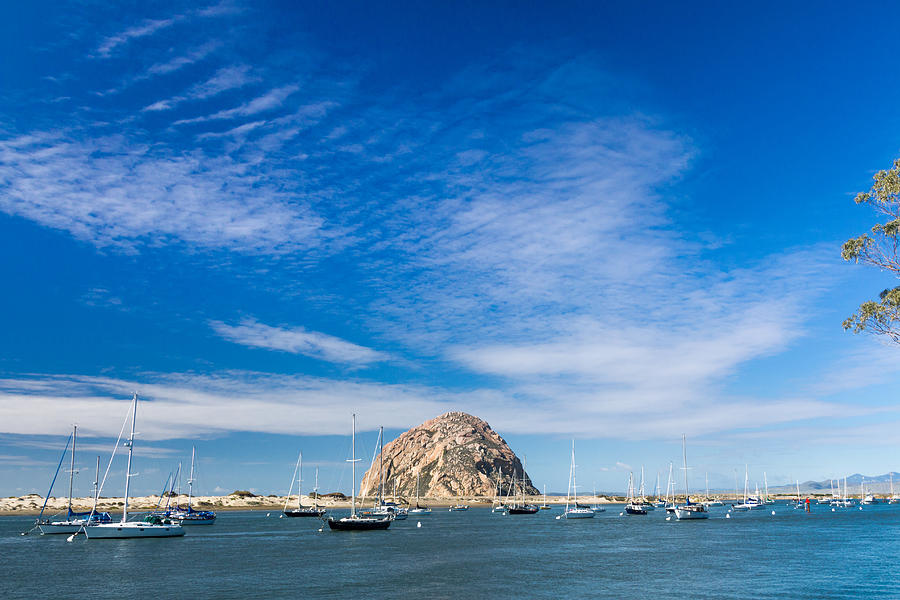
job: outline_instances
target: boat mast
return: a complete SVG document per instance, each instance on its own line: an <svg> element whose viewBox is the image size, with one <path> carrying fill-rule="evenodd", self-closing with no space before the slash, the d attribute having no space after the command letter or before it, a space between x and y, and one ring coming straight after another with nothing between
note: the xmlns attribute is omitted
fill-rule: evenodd
<svg viewBox="0 0 900 600"><path fill-rule="evenodd" d="M765 501L768 502L769 498L767 476L766 472L764 472L765 495Z"/></svg>
<svg viewBox="0 0 900 600"><path fill-rule="evenodd" d="M94 493L93 495L96 503L98 497L99 487L99 473L100 461L100 457L98 454L97 458L96 467L95 481L93 483Z"/></svg>
<svg viewBox="0 0 900 600"><path fill-rule="evenodd" d="M297 476L298 486L298 509L302 508L302 501L301 503L302 493L301 489L302 487L302 450L299 454L298 463L298 472Z"/></svg>
<svg viewBox="0 0 900 600"><path fill-rule="evenodd" d="M705 481L706 479L706 499L709 500L710 498L709 488L708 479L708 472L706 472Z"/></svg>
<svg viewBox="0 0 900 600"><path fill-rule="evenodd" d="M314 507L318 509L318 496L319 498L318 491L318 467L316 467L315 474L315 489L314 487L315 496Z"/></svg>
<svg viewBox="0 0 900 600"><path fill-rule="evenodd" d="M302 458L302 451L298 457L297 463L295 466L295 470L291 478L291 482L289 487L289 491L284 504L283 510L286 511L293 488L294 479L297 475L301 458Z"/></svg>
<svg viewBox="0 0 900 600"><path fill-rule="evenodd" d="M195 446L192 446L192 458L190 476L188 481L189 489L188 507L189 513L192 505L192 487L194 480L194 473L195 451Z"/></svg>
<svg viewBox="0 0 900 600"><path fill-rule="evenodd" d="M748 495L749 477L748 466L749 465L745 464L745 479L744 500L743 499L744 504L746 504Z"/></svg>
<svg viewBox="0 0 900 600"><path fill-rule="evenodd" d="M384 477L383 454L383 425L379 431L379 449L380 471L380 483L379 506L384 506Z"/></svg>
<svg viewBox="0 0 900 600"><path fill-rule="evenodd" d="M640 488L639 492L641 497L642 502L643 500L645 495L644 482L644 465L642 465L641 468L641 477Z"/></svg>
<svg viewBox="0 0 900 600"><path fill-rule="evenodd" d="M355 483L355 475L356 471L355 466L357 460L355 456L355 430L356 416L353 412L352 419L352 432L351 451L352 475L351 498L351 518L356 517L356 506Z"/></svg>
<svg viewBox="0 0 900 600"><path fill-rule="evenodd" d="M572 443L572 451L570 471L570 482L576 508L577 508L577 489L575 483L575 443L573 438ZM567 494L566 512L569 508L568 493Z"/></svg>
<svg viewBox="0 0 900 600"><path fill-rule="evenodd" d="M124 524L127 520L129 489L130 478L132 477L131 469L132 465L133 448L135 429L135 424L137 401L137 393L134 391L132 403L132 407L131 430L127 445L129 449L125 482L125 495L124 500L122 521Z"/></svg>
<svg viewBox="0 0 900 600"><path fill-rule="evenodd" d="M72 445L70 471L70 478L68 500L68 516L71 516L72 509L73 481L75 472L75 455L76 445L77 425L73 425Z"/></svg>
<svg viewBox="0 0 900 600"><path fill-rule="evenodd" d="M684 472L685 486L686 504L690 504L689 498L688 479L688 469L686 459L686 441L685 434L683 434L683 454Z"/></svg>

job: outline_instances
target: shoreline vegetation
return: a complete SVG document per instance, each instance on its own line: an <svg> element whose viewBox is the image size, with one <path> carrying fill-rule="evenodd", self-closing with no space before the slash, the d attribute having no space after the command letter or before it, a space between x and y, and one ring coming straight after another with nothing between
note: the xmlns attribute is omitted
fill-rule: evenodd
<svg viewBox="0 0 900 600"><path fill-rule="evenodd" d="M287 502L289 507L296 504L298 496L256 495L243 490L228 495L216 496L193 496L192 503L195 509L221 511L254 510L281 511ZM39 514L45 498L37 493L15 497L0 498L0 516L29 515ZM454 497L450 498L420 498L420 502L436 509L450 507L460 502L474 506L491 506L496 498L482 497ZM315 503L327 509L345 509L350 507L350 498L338 493L320 495L317 501L314 496L304 495L302 503L307 507ZM132 497L129 502L130 508L137 512L149 512L165 506L165 498L158 495ZM578 496L579 504L620 504L626 501L625 496ZM98 512L119 512L125 501L123 497L101 497L98 503ZM67 511L68 497L51 497L44 512L47 516ZM90 510L93 504L93 497L72 498L73 510ZM186 505L189 497L185 494L173 494L169 501L170 506L178 504ZM545 499L548 505L556 506L565 505L566 496L549 496ZM715 498L727 503L737 502L743 499L732 494L717 494ZM778 500L796 500L796 494L773 494L769 497ZM357 498L357 506L369 506L375 503L374 497ZM527 501L533 504L541 504L544 500L543 496L530 496ZM802 495L813 499L830 496L830 494L819 493ZM407 498L399 498L398 503L405 506ZM694 501L702 501L702 496L691 496ZM683 495L678 495L676 501L683 501Z"/></svg>

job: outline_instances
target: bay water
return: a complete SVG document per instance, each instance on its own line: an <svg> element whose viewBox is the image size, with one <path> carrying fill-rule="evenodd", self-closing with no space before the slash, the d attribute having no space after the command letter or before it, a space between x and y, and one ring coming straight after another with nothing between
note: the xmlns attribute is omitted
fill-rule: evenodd
<svg viewBox="0 0 900 600"><path fill-rule="evenodd" d="M66 536L19 535L32 526L34 517L0 517L0 598L242 598L560 598L564 597L749 599L754 598L900 598L900 505L882 505L835 509L815 504L810 514L780 503L765 510L727 515L728 508L713 508L709 521L670 522L661 508L645 516L620 515L622 506L611 505L594 519L565 521L556 518L559 508L532 515L505 516L482 507L459 513L435 508L433 514L394 522L387 532L331 532L319 519L282 519L276 511L221 512L215 525L187 527L184 538L123 540L66 540Z"/></svg>

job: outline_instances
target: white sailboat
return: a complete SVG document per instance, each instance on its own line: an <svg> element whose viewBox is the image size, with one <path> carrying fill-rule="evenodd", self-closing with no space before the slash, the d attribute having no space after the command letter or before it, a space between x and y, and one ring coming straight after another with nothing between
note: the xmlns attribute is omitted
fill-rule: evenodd
<svg viewBox="0 0 900 600"><path fill-rule="evenodd" d="M756 496L748 496L749 476L748 466L745 464L745 483L743 501L737 504L732 504L732 510L742 511L757 510L765 508L765 506L758 497L758 491Z"/></svg>
<svg viewBox="0 0 900 600"><path fill-rule="evenodd" d="M691 503L689 494L688 481L688 468L686 458L686 438L683 433L683 454L685 486L685 505L676 506L675 511L676 520L690 520L707 519L709 516L709 512L706 507L701 503Z"/></svg>
<svg viewBox="0 0 900 600"><path fill-rule="evenodd" d="M861 492L860 496L861 500L861 504L870 505L879 504L880 502L874 494L867 494L864 485L864 477L861 481Z"/></svg>
<svg viewBox="0 0 900 600"><path fill-rule="evenodd" d="M320 517L325 514L326 510L318 507L317 504L311 507L302 505L302 451L298 454L298 459L295 470L283 510L283 515L291 518L302 517ZM293 482L296 478L298 485L298 499L296 508L288 508L288 504L292 491ZM316 482L316 493L318 487ZM318 500L318 493L316 497Z"/></svg>
<svg viewBox="0 0 900 600"><path fill-rule="evenodd" d="M769 497L768 489L767 476L766 472L764 472L765 493L764 498L764 504L774 504L775 500Z"/></svg>
<svg viewBox="0 0 900 600"><path fill-rule="evenodd" d="M708 476L708 471L705 478L706 482L706 498L703 503L707 508L712 507L717 507L724 506L724 503L720 500L716 498L711 498L709 489Z"/></svg>
<svg viewBox="0 0 900 600"><path fill-rule="evenodd" d="M633 473L629 472L628 493L627 501L624 507L625 514L632 515L646 515L647 511L642 504L635 498L634 481Z"/></svg>
<svg viewBox="0 0 900 600"><path fill-rule="evenodd" d="M88 515L96 522L111 522L110 514L104 512L91 515L91 512L74 512L72 506L74 475L78 472L75 467L75 454L77 434L77 425L74 425L71 437L71 459L67 510L65 519L42 519L43 507L36 523L42 534L71 534L76 532L86 523ZM44 508L52 492L52 482L45 501ZM94 484L94 496L96 496L97 480ZM65 449L60 461L60 466L65 455ZM96 468L99 474L99 456Z"/></svg>
<svg viewBox="0 0 900 600"><path fill-rule="evenodd" d="M799 484L799 480L796 480L796 485L797 497L794 509L802 509L804 506L801 496L800 491Z"/></svg>
<svg viewBox="0 0 900 600"><path fill-rule="evenodd" d="M135 391L132 399L131 416L131 433L125 444L128 448L128 458L125 476L125 489L122 519L118 522L96 523L90 522L81 528L87 539L155 538L184 536L184 530L180 523L171 521L156 515L148 515L141 521L128 521L128 511L130 480L133 475L132 470L132 463L134 447L135 424L138 396ZM107 475L115 453L115 448L107 470ZM94 508L96 510L96 499Z"/></svg>
<svg viewBox="0 0 900 600"><path fill-rule="evenodd" d="M589 508L583 508L578 506L577 497L577 487L575 474L576 470L575 455L575 443L573 438L572 443L572 449L569 480L569 485L567 489L567 495L566 506L563 514L557 517L557 519L563 518L566 519L579 519L592 518L595 516L595 512ZM569 491L572 492L574 503L570 507L569 498Z"/></svg>

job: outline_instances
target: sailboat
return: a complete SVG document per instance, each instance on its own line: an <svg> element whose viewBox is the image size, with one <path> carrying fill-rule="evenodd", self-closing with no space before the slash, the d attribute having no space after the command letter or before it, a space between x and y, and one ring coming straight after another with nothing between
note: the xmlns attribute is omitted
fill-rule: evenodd
<svg viewBox="0 0 900 600"><path fill-rule="evenodd" d="M289 517L320 517L324 515L327 510L319 508L317 504L312 507L303 506L301 501L302 497L302 450L299 454L294 474L292 477L291 484L283 511L284 516ZM296 509L287 507L292 490L292 487L295 477L298 484L298 500ZM316 481L316 493L318 487ZM318 493L316 497L318 500Z"/></svg>
<svg viewBox="0 0 900 600"><path fill-rule="evenodd" d="M683 433L683 455L685 486L685 504L675 508L675 515L677 520L686 520L709 519L709 512L705 505L701 503L691 503L689 494L688 481L688 468L686 458L686 438Z"/></svg>
<svg viewBox="0 0 900 600"><path fill-rule="evenodd" d="M573 438L569 480L569 485L567 489L567 493L566 506L563 514L557 517L557 519L563 518L568 519L577 519L592 518L595 516L595 512L589 508L578 506L577 497L577 487L575 475L576 470L575 453L575 443ZM569 502L569 491L571 491L574 502L571 508Z"/></svg>
<svg viewBox="0 0 900 600"><path fill-rule="evenodd" d="M72 534L79 530L86 522L85 517L90 516L94 522L108 522L112 519L108 513L96 513L92 515L91 511L85 512L76 512L72 510L72 502L74 475L78 472L75 468L75 452L77 433L77 425L74 425L72 434L68 440L56 472L52 482L40 514L36 520L36 524L42 534ZM71 452L70 477L67 510L65 519L57 520L50 518L46 519L42 518L44 510L49 499L55 481L68 448L69 440L72 445ZM94 484L95 487L94 496L96 496L97 477ZM98 456L97 470L99 474L99 458Z"/></svg>
<svg viewBox="0 0 900 600"><path fill-rule="evenodd" d="M797 497L794 509L801 509L804 507L800 492L799 484L799 480L796 480L796 485Z"/></svg>
<svg viewBox="0 0 900 600"><path fill-rule="evenodd" d="M645 495L644 480L644 467L642 464L641 469L641 477L639 491L639 504L643 507L645 511L651 511L655 510L655 505L647 499Z"/></svg>
<svg viewBox="0 0 900 600"><path fill-rule="evenodd" d="M647 515L647 511L642 504L635 498L634 481L633 472L629 473L628 490L627 502L626 503L624 509L625 514L632 515Z"/></svg>
<svg viewBox="0 0 900 600"><path fill-rule="evenodd" d="M81 528L88 539L154 538L159 537L175 537L184 535L184 530L180 523L168 520L157 515L148 515L141 521L128 521L128 512L130 480L133 475L132 465L134 446L135 424L138 396L135 391L132 398L131 415L131 428L130 435L125 445L128 449L128 458L125 476L125 486L123 512L120 522L111 522L95 523L89 518L88 523ZM97 499L102 485L98 489L91 515L95 513ZM114 448L107 470L107 475L116 452Z"/></svg>
<svg viewBox="0 0 900 600"><path fill-rule="evenodd" d="M183 525L210 525L215 523L216 517L216 513L212 511L200 511L194 510L192 506L195 456L195 447L192 446L192 456L190 476L188 482L189 488L188 503L187 507L175 506L169 513L169 518L177 520Z"/></svg>
<svg viewBox="0 0 900 600"><path fill-rule="evenodd" d="M459 497L459 494L457 494L457 503L449 508L449 512L454 512L465 511L469 510L469 505L462 503Z"/></svg>
<svg viewBox="0 0 900 600"><path fill-rule="evenodd" d="M665 508L665 501L661 498L660 493L660 473L658 470L656 485L654 491L654 499L653 503L655 507Z"/></svg>
<svg viewBox="0 0 900 600"><path fill-rule="evenodd" d="M764 504L774 504L775 500L769 497L768 489L767 476L765 471L764 473L765 491L764 500Z"/></svg>
<svg viewBox="0 0 900 600"><path fill-rule="evenodd" d="M756 496L748 496L749 489L748 488L749 484L748 467L749 466L745 465L745 484L743 500L741 503L736 504L732 504L732 510L743 511L756 510L765 508L765 505L759 500L758 492Z"/></svg>
<svg viewBox="0 0 900 600"><path fill-rule="evenodd" d="M706 498L703 503L707 508L715 506L724 506L724 503L720 500L711 498L709 490L708 475L708 471L706 474Z"/></svg>
<svg viewBox="0 0 900 600"><path fill-rule="evenodd" d="M502 465L498 469L497 492L497 496L492 506L492 512L505 512L507 508L506 503L504 503L502 493Z"/></svg>
<svg viewBox="0 0 900 600"><path fill-rule="evenodd" d="M409 514L417 514L424 515L431 514L431 509L426 506L420 505L419 500L420 487L419 484L419 478L420 474L417 469L416 488L416 504L415 508L410 508L408 511Z"/></svg>
<svg viewBox="0 0 900 600"><path fill-rule="evenodd" d="M850 498L847 492L847 482L846 477L844 477L843 484L843 492L841 492L840 480L838 480L838 488L837 493L841 495L839 496L833 494L834 498L831 502L831 506L842 507L850 507L854 505L854 500Z"/></svg>
<svg viewBox="0 0 900 600"><path fill-rule="evenodd" d="M381 516L369 516L357 515L356 510L356 496L355 492L356 480L356 470L355 466L358 461L355 456L355 430L356 416L354 412L352 416L352 435L351 452L352 458L347 461L352 463L352 474L351 491L352 495L350 516L337 519L330 517L327 520L330 530L349 531L384 530L388 529L393 519L391 515Z"/></svg>
<svg viewBox="0 0 900 600"><path fill-rule="evenodd" d="M507 514L512 515L535 514L539 511L539 507L536 505L527 503L526 499L527 475L523 464L523 469L521 483L521 501L515 501L507 510Z"/></svg>
<svg viewBox="0 0 900 600"><path fill-rule="evenodd" d="M861 494L860 496L861 500L861 504L869 505L880 504L879 500L872 494L867 494L865 490L864 483L864 477L861 481Z"/></svg>
<svg viewBox="0 0 900 600"><path fill-rule="evenodd" d="M539 506L540 510L550 510L552 507L547 504L546 489L546 483L543 488L543 500L541 505Z"/></svg>
<svg viewBox="0 0 900 600"><path fill-rule="evenodd" d="M671 461L667 482L666 495L664 500L662 501L661 506L664 507L667 513L673 513L675 505L672 476L673 470L673 464ZM658 507L661 502L657 502Z"/></svg>

